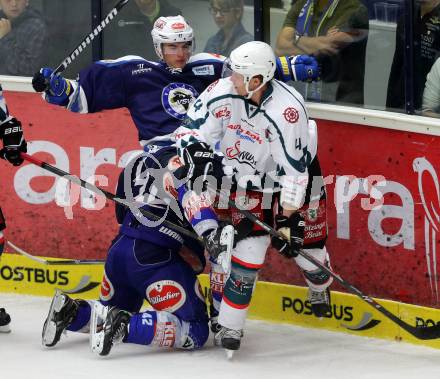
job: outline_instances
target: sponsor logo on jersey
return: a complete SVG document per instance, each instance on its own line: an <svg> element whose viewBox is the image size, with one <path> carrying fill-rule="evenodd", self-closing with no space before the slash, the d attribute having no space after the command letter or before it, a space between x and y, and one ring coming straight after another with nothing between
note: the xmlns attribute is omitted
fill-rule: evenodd
<svg viewBox="0 0 440 379"><path fill-rule="evenodd" d="M231 117L231 113L230 108L231 104L225 104L214 109L213 112L214 116L218 119L230 119Z"/></svg>
<svg viewBox="0 0 440 379"><path fill-rule="evenodd" d="M100 295L100 299L104 301L108 301L113 297L114 293L114 288L112 284L108 278L105 272L104 273L104 274L101 285Z"/></svg>
<svg viewBox="0 0 440 379"><path fill-rule="evenodd" d="M226 149L226 156L231 159L238 161L239 163L246 164L254 168L257 162L256 161L255 156L251 153L247 151L241 151L240 148L240 141L241 140L237 141L233 147L230 147Z"/></svg>
<svg viewBox="0 0 440 379"><path fill-rule="evenodd" d="M258 144L262 144L262 140L259 134L242 128L240 124L230 124L226 127L229 129L234 130L236 131L236 135L240 138L248 141L253 143L257 142Z"/></svg>
<svg viewBox="0 0 440 379"><path fill-rule="evenodd" d="M225 273L213 272L212 270L210 273L210 287L212 291L213 292L222 295L223 293L223 289L226 282L227 276Z"/></svg>
<svg viewBox="0 0 440 379"><path fill-rule="evenodd" d="M146 292L146 297L155 310L161 310L170 312L174 312L180 308L184 304L186 300L186 294L183 287L178 283L174 281L170 280L161 280L153 283L147 287Z"/></svg>
<svg viewBox="0 0 440 379"><path fill-rule="evenodd" d="M197 96L198 98L198 92L190 85L183 83L172 83L163 88L162 94L162 104L167 113L173 117L182 120L185 116L189 107L194 101Z"/></svg>
<svg viewBox="0 0 440 379"><path fill-rule="evenodd" d="M153 71L151 67L144 67L145 64L143 63L141 63L137 65L137 69L132 70L131 75L132 73L132 77L133 76L145 73Z"/></svg>
<svg viewBox="0 0 440 379"><path fill-rule="evenodd" d="M292 123L292 124L297 122L299 118L299 113L296 109L292 107L289 107L284 110L283 115L287 122Z"/></svg>
<svg viewBox="0 0 440 379"><path fill-rule="evenodd" d="M206 90L208 93L218 84L219 80L218 79L212 83L208 86Z"/></svg>
<svg viewBox="0 0 440 379"><path fill-rule="evenodd" d="M205 65L193 67L192 70L195 76L196 75L213 75L215 74L214 67L212 64L208 64L210 65Z"/></svg>
<svg viewBox="0 0 440 379"><path fill-rule="evenodd" d="M176 327L175 323L171 322L157 322L154 335L154 339L152 344L161 347L169 347L169 348L173 347L175 342L176 336Z"/></svg>

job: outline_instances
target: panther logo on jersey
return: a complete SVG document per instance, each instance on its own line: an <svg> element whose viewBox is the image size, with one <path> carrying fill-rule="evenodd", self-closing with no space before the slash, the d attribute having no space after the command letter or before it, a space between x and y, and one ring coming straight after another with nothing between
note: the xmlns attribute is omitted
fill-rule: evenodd
<svg viewBox="0 0 440 379"><path fill-rule="evenodd" d="M173 117L182 120L185 116L187 112L189 107L199 95L197 91L191 86L187 84L183 83L172 83L163 88L162 94L162 104L167 113Z"/></svg>

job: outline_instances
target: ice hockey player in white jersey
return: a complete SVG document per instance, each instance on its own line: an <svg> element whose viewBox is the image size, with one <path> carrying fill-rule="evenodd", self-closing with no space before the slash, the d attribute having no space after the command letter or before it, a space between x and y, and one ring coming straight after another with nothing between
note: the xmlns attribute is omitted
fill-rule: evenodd
<svg viewBox="0 0 440 379"><path fill-rule="evenodd" d="M262 42L253 41L242 45L235 49L226 63L231 76L219 80L202 93L188 111L187 118L175 134L179 154L184 164L180 176L189 178L184 189L180 188L180 200L186 213L196 232L205 237L207 250L216 245L222 228L213 229L213 224L217 225L217 219L210 213L209 194L204 192L206 183L199 178L206 178L211 174L217 179L221 178L218 158L222 159L223 173L234 178L230 196L241 206L251 204L249 210L266 223L275 223L275 228L290 242L290 246L282 239L272 237L272 244L281 254L294 259L299 266L309 287L309 300L315 315L322 318L330 309L330 293L327 289L333 280L330 276L297 254L298 249L303 249L323 263L330 264L325 244L327 234L325 202L325 190L317 157L317 138L316 123L310 120L302 97L296 90L273 78L276 66L274 54L270 46ZM262 228L255 226L248 237L238 242L232 252L232 267L221 298L218 321L221 326L215 336L215 342L229 350L239 349L246 317L258 271L262 267L271 239ZM233 226L238 227L243 217L236 209L230 209ZM279 203L279 209L273 221L272 206ZM199 195L199 201L194 200Z"/></svg>
<svg viewBox="0 0 440 379"><path fill-rule="evenodd" d="M20 121L10 115L3 95L2 88L0 85L0 137L3 141L3 147L0 151L0 158L5 159L13 165L18 167L23 161L20 155L21 151L26 152L26 142L24 138ZM0 332L9 332L11 319L9 315L4 308L0 308ZM5 241L3 232L6 227L6 222L0 207L0 259L4 249Z"/></svg>

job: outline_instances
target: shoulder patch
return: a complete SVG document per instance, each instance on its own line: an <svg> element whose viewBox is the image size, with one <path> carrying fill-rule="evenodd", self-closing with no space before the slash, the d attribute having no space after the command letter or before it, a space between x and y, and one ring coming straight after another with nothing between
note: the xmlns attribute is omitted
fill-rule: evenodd
<svg viewBox="0 0 440 379"><path fill-rule="evenodd" d="M286 121L292 124L295 123L299 120L299 111L292 107L288 107L283 111L283 115Z"/></svg>

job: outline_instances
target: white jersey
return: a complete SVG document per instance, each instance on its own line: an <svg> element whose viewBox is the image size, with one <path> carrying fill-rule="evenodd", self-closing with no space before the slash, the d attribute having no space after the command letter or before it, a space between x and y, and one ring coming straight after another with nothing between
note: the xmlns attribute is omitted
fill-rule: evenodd
<svg viewBox="0 0 440 379"><path fill-rule="evenodd" d="M205 90L188 110L186 123L175 132L176 143L180 151L190 144L199 141L206 142L214 149L224 155L225 172L233 171L238 182L247 180L251 176L260 177L260 183L252 181L253 189L267 192L279 190L279 183L283 187L300 184L307 187L308 175L308 167L316 154L317 141L316 134L316 124L309 120L302 96L293 88L277 80L271 80L259 107L255 106L248 100L237 94L229 77L217 81ZM268 175L274 180L268 181Z"/></svg>

